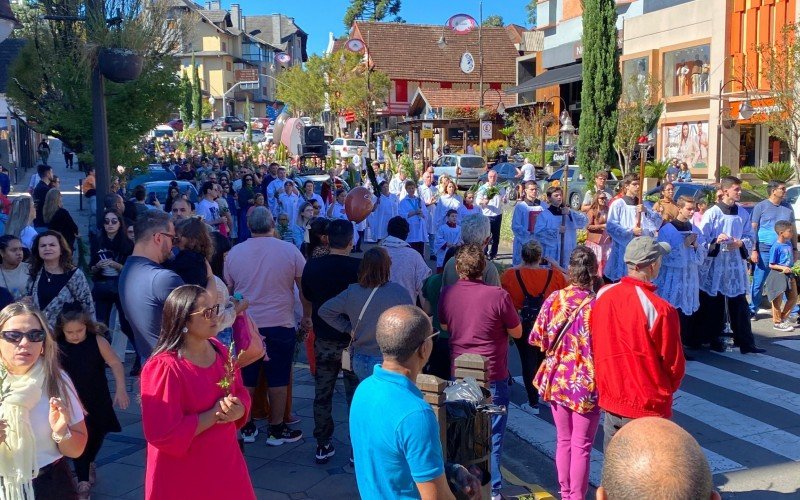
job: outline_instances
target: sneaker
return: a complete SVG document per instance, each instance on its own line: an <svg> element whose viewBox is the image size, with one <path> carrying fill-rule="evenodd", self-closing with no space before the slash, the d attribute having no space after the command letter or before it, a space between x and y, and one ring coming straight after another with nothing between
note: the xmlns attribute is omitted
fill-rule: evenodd
<svg viewBox="0 0 800 500"><path fill-rule="evenodd" d="M750 313L749 316L750 321L757 321L757 313Z"/></svg>
<svg viewBox="0 0 800 500"><path fill-rule="evenodd" d="M89 483L93 486L96 482L96 464L95 462L91 462L89 468Z"/></svg>
<svg viewBox="0 0 800 500"><path fill-rule="evenodd" d="M290 414L290 415L289 419L285 420L284 424L293 425L298 423L302 420L295 414Z"/></svg>
<svg viewBox="0 0 800 500"><path fill-rule="evenodd" d="M773 325L773 329L779 331L785 332L789 332L794 330L794 327L785 322L780 322L782 323L774 323Z"/></svg>
<svg viewBox="0 0 800 500"><path fill-rule="evenodd" d="M538 404L532 405L528 403L522 403L524 404L520 405L520 409L527 413L531 415L538 416L539 414L539 406Z"/></svg>
<svg viewBox="0 0 800 500"><path fill-rule="evenodd" d="M331 442L324 445L317 444L315 459L317 464L321 465L327 463L330 457L335 456L335 449Z"/></svg>
<svg viewBox="0 0 800 500"><path fill-rule="evenodd" d="M246 425L242 427L241 431L242 437L244 443L254 443L257 436L258 436L259 432L253 421L249 421Z"/></svg>
<svg viewBox="0 0 800 500"><path fill-rule="evenodd" d="M91 485L89 481L80 481L77 486L78 500L90 500L90 495Z"/></svg>
<svg viewBox="0 0 800 500"><path fill-rule="evenodd" d="M271 446L279 446L285 443L291 443L302 439L303 435L302 431L298 430L293 430L284 424L277 426L270 425L270 429L268 438L265 443Z"/></svg>

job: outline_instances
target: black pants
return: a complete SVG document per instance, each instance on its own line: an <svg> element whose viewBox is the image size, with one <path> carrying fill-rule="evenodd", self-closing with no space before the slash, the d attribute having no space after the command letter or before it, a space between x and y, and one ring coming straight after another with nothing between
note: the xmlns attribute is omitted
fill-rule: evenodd
<svg viewBox="0 0 800 500"><path fill-rule="evenodd" d="M37 500L77 500L78 497L74 482L66 459L62 458L55 463L41 468L38 476L33 479L32 483L34 491L34 495Z"/></svg>
<svg viewBox="0 0 800 500"><path fill-rule="evenodd" d="M490 258L494 258L497 256L498 248L500 240L500 236L502 221L502 215L498 215L496 216L488 217L490 222L491 238L492 236L490 247L488 254Z"/></svg>
<svg viewBox="0 0 800 500"><path fill-rule="evenodd" d="M702 323L701 334L696 337L700 343L718 343L723 331L725 320L725 302L727 298L729 319L733 334L735 344L740 347L749 348L755 345L749 318L749 309L745 294L734 297L726 297L721 294L711 296L700 290L700 308L694 316L701 319Z"/></svg>
<svg viewBox="0 0 800 500"><path fill-rule="evenodd" d="M522 337L513 340L516 346L520 357L523 381L525 389L527 394L528 402L531 406L537 405L539 401L539 395L537 390L533 385L532 381L544 359L544 354L539 348L529 344L526 332L531 330L524 330Z"/></svg>
<svg viewBox="0 0 800 500"><path fill-rule="evenodd" d="M425 257L424 252L425 242L411 242L413 243L409 243L409 246L418 252L423 258Z"/></svg>
<svg viewBox="0 0 800 500"><path fill-rule="evenodd" d="M324 445L330 442L334 431L334 421L332 415L332 401L339 372L343 373L345 396L348 407L352 401L359 380L353 371L342 370L342 351L348 347L350 342L325 339L317 337L315 343L316 372L315 377L315 396L313 406L314 423L315 423L313 434L319 445Z"/></svg>
<svg viewBox="0 0 800 500"><path fill-rule="evenodd" d="M64 157L67 168L72 168L73 164L73 154L71 153L63 153Z"/></svg>
<svg viewBox="0 0 800 500"><path fill-rule="evenodd" d="M691 315L686 315L682 310L677 309L679 315L680 325L680 333L682 344L691 348L699 348L702 342L700 338L698 338L697 333L696 322L698 321L697 312Z"/></svg>
<svg viewBox="0 0 800 500"><path fill-rule="evenodd" d="M424 373L433 375L444 380L450 380L451 376L451 369L449 339L439 336L434 340L431 354L427 364L423 370Z"/></svg>
<svg viewBox="0 0 800 500"><path fill-rule="evenodd" d="M104 440L106 433L88 426L87 427L88 434L87 443L83 453L81 456L73 460L76 475L78 481L89 481L89 474L90 464L94 462L99 452Z"/></svg>

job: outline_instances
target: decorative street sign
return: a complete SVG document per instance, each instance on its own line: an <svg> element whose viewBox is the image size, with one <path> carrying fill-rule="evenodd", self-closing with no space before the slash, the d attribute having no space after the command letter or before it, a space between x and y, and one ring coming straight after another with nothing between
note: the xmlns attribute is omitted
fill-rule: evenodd
<svg viewBox="0 0 800 500"><path fill-rule="evenodd" d="M284 53L281 53L277 55L276 54L275 59L276 61L281 64L286 64L290 62L292 57L288 54Z"/></svg>
<svg viewBox="0 0 800 500"><path fill-rule="evenodd" d="M365 48L365 44L362 39L357 38L348 39L344 46L350 51L353 52L362 52Z"/></svg>
<svg viewBox="0 0 800 500"><path fill-rule="evenodd" d="M447 19L446 25L454 32L460 34L465 34L470 32L474 29L478 27L478 24L474 18L466 14L457 14Z"/></svg>
<svg viewBox="0 0 800 500"><path fill-rule="evenodd" d="M469 52L465 52L462 56L460 60L460 68L463 73L468 74L472 73L475 68L475 61L473 55Z"/></svg>

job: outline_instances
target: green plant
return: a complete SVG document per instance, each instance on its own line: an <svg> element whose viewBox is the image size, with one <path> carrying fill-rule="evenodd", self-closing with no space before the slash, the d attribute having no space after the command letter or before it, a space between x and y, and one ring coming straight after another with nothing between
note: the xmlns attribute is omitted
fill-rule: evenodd
<svg viewBox="0 0 800 500"><path fill-rule="evenodd" d="M764 182L768 182L771 180L775 180L781 182L786 182L792 177L794 173L793 169L788 162L775 162L773 163L769 163L757 169L755 173L758 178Z"/></svg>
<svg viewBox="0 0 800 500"><path fill-rule="evenodd" d="M545 161L543 164L541 161L541 152L532 152L524 153L523 156L529 160L532 164L537 165L543 166L548 164L553 161L554 151L545 151Z"/></svg>
<svg viewBox="0 0 800 500"><path fill-rule="evenodd" d="M417 182L417 174L414 163L413 159L407 154L402 154L399 160L399 170L404 172L407 179L411 179Z"/></svg>
<svg viewBox="0 0 800 500"><path fill-rule="evenodd" d="M610 170L612 174L618 178L616 179L621 179L623 175L621 170L617 168L613 168Z"/></svg>
<svg viewBox="0 0 800 500"><path fill-rule="evenodd" d="M507 139L512 135L515 133L516 129L513 125L511 126L507 126L498 130Z"/></svg>
<svg viewBox="0 0 800 500"><path fill-rule="evenodd" d="M732 171L730 167L722 165L721 167L720 165L720 176L723 177L731 176L732 175Z"/></svg>
<svg viewBox="0 0 800 500"><path fill-rule="evenodd" d="M748 190L752 190L753 188L752 184L750 182L746 181L742 181L742 189Z"/></svg>
<svg viewBox="0 0 800 500"><path fill-rule="evenodd" d="M670 161L656 161L647 162L645 166L645 177L661 179L664 179L670 164Z"/></svg>
<svg viewBox="0 0 800 500"><path fill-rule="evenodd" d="M740 172L743 174L756 174L758 170L758 168L754 166L743 166L745 167L741 167Z"/></svg>

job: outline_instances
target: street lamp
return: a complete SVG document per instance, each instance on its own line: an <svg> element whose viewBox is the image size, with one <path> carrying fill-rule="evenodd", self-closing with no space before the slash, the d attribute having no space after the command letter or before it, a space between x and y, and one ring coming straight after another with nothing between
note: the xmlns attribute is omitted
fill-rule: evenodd
<svg viewBox="0 0 800 500"><path fill-rule="evenodd" d="M11 8L9 0L0 0L0 42L5 41L14 29L20 27L18 20L15 17Z"/></svg>
<svg viewBox="0 0 800 500"><path fill-rule="evenodd" d="M212 96L214 95L210 95L208 99L211 109L211 119L214 120L215 111L215 107L216 99Z"/></svg>
<svg viewBox="0 0 800 500"><path fill-rule="evenodd" d="M715 168L714 176L715 182L719 183L721 176L721 151L723 120L723 91L726 86L731 83L739 83L745 91L745 98L739 108L739 114L738 119L746 120L751 118L755 112L750 99L747 87L743 81L738 78L732 78L728 80L720 82L718 97L717 145Z"/></svg>
<svg viewBox="0 0 800 500"><path fill-rule="evenodd" d="M562 207L571 208L568 189L569 177L569 154L574 142L575 129L568 112L565 108L560 115L560 121L562 125L559 131L560 133L562 147L565 152L565 161L562 178L564 181L564 186L562 190ZM565 253L565 231L561 231L560 238L560 248L559 261L562 267L567 269L569 256ZM562 209L562 227L565 228L567 223L568 213L564 213Z"/></svg>

